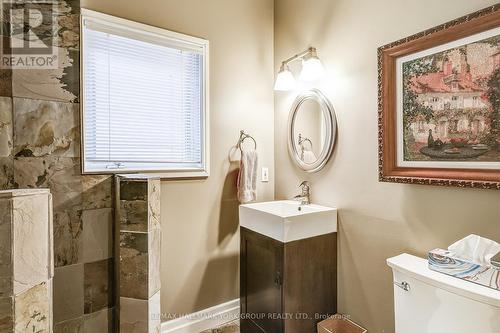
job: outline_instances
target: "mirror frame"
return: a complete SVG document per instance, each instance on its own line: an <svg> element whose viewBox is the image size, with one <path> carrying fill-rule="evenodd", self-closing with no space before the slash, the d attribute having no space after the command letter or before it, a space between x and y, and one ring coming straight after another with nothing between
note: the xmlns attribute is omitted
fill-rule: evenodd
<svg viewBox="0 0 500 333"><path fill-rule="evenodd" d="M330 158L335 147L337 130L337 122L334 108L331 103L321 91L317 89L310 89L299 94L296 98L290 110L289 114L287 132L288 130L288 149L290 156L296 165L302 170L309 173L318 172L326 165ZM314 100L320 105L324 121L325 121L325 136L321 153L313 164L304 163L299 157L299 153L298 146L294 139L294 135L293 131L296 116L302 104L308 100Z"/></svg>

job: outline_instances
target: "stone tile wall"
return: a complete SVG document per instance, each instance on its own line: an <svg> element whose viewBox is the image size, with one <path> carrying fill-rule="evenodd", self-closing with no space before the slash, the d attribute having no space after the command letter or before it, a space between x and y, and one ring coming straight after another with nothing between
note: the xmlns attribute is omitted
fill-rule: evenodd
<svg viewBox="0 0 500 333"><path fill-rule="evenodd" d="M41 3L37 7L45 15L51 15L56 29L43 24L38 27L37 34L46 37L46 41L58 49L58 69L0 69L0 189L21 188L49 188L53 196L54 226L53 230L55 274L53 284L54 331L68 333L78 332L101 333L113 332L114 284L113 237L114 210L113 187L113 177L82 175L80 164L79 85L79 23L80 5L79 0L60 0L55 6ZM10 15L4 12L1 19L8 20ZM6 26L10 22L1 22Z"/></svg>
<svg viewBox="0 0 500 333"><path fill-rule="evenodd" d="M52 218L51 195L48 190L9 190L0 192L0 332L29 332L52 333L52 280L54 273L52 247Z"/></svg>
<svg viewBox="0 0 500 333"><path fill-rule="evenodd" d="M160 254L161 239L160 218L160 182L159 178L139 177L135 175L118 177L119 186L117 220L119 224L119 252L120 256L119 269L120 329L120 333L160 333Z"/></svg>

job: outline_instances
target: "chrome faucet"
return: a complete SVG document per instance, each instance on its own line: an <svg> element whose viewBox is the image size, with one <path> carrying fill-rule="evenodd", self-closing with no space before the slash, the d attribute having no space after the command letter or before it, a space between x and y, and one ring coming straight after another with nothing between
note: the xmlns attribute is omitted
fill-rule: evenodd
<svg viewBox="0 0 500 333"><path fill-rule="evenodd" d="M294 199L296 200L300 200L300 204L303 205L309 205L310 203L310 189L309 182L307 181L302 181L299 187L301 187L301 194L295 196Z"/></svg>

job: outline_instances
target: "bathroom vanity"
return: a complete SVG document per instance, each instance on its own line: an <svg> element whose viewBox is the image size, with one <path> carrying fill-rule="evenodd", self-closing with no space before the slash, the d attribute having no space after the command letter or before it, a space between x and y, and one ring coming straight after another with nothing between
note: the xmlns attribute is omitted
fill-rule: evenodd
<svg viewBox="0 0 500 333"><path fill-rule="evenodd" d="M263 332L270 333L300 333L315 332L317 322L336 312L337 306L337 209L315 205L303 205L295 201L274 201L240 206L241 246L240 259L241 333Z"/></svg>

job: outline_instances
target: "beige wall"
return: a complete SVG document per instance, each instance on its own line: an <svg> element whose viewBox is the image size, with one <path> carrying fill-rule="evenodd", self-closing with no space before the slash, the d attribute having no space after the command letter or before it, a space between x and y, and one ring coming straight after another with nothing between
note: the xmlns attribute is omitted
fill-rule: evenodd
<svg viewBox="0 0 500 333"><path fill-rule="evenodd" d="M285 132L288 109L296 93L277 93L275 100L275 134L276 196L281 199L296 194L299 180L308 178L312 183L313 202L339 207L340 230L339 237L339 310L350 315L368 328L369 332L394 332L391 273L384 260L403 251L423 256L429 249L446 246L457 239L474 232L500 241L500 192L493 191L379 183L377 177L377 47L493 4L497 0L377 0L275 0L275 71L283 59L311 45L316 46L329 74L319 86L331 100L336 109L339 129L338 141L334 157L323 172L309 176L300 172L292 165L286 150Z"/></svg>
<svg viewBox="0 0 500 333"><path fill-rule="evenodd" d="M210 44L211 170L211 176L206 180L166 181L162 184L162 294L162 313L189 313L239 297L238 266L239 246L237 202L235 196L235 170L238 164L230 164L227 157L229 150L237 141L240 129L245 129L257 139L261 166L268 166L270 170L270 183L259 183L259 200L269 200L273 198L274 184L273 160L274 156L273 137L273 0L150 0L146 1L128 0L82 0L82 7L208 39Z"/></svg>
<svg viewBox="0 0 500 333"><path fill-rule="evenodd" d="M212 144L211 176L205 180L163 182L162 209L163 244L162 249L162 313L192 312L238 297L238 265L237 204L234 190L236 165L228 162L226 154L237 138L239 129L246 129L258 140L261 164L270 167L271 182L259 185L259 200L272 200L274 187L273 158L276 163L276 194L279 199L296 195L299 179L311 180L314 202L340 207L339 256L339 309L364 325L372 332L393 332L393 311L391 274L385 263L386 258L404 251L420 255L434 247L442 247L472 232L499 240L500 192L377 183L377 86L376 47L492 4L494 0L415 0L411 1L383 0L274 0L274 72L273 67L273 0L150 0L146 1L116 0L82 0L82 7L209 39L211 43L211 91L210 95ZM321 173L307 175L296 170L287 154L285 133L288 110L297 92L276 94L274 116L272 82L280 61L310 45L316 46L329 74L319 85L336 107L339 126L338 144L333 159ZM273 149L273 122L275 144Z"/></svg>

